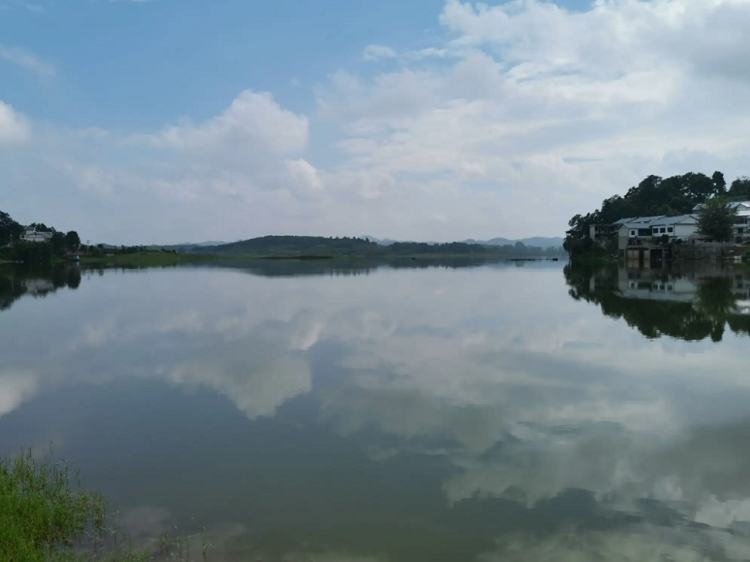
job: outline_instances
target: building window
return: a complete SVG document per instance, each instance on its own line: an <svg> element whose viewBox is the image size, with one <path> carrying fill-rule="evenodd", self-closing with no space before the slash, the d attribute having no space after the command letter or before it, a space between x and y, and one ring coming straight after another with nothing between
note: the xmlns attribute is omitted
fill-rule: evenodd
<svg viewBox="0 0 750 562"><path fill-rule="evenodd" d="M673 233L674 229L673 227L668 227L667 230L668 233Z"/></svg>
<svg viewBox="0 0 750 562"><path fill-rule="evenodd" d="M635 237L637 235L637 231L635 230L630 230L630 235L631 237Z"/></svg>

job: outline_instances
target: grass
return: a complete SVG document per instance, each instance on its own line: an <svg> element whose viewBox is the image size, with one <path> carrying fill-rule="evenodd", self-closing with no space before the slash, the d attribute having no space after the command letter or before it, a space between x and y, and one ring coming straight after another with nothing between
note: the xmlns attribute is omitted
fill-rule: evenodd
<svg viewBox="0 0 750 562"><path fill-rule="evenodd" d="M153 559L148 553L133 551L121 537L118 544L118 534L107 527L106 502L100 494L84 491L77 478L71 479L69 467L64 463L53 463L50 457L38 461L29 451L15 457L0 460L0 562L148 562ZM173 561L185 561L189 559L188 542L192 537L174 539L161 537L158 549ZM200 559L207 562L208 545L204 540L199 553Z"/></svg>
<svg viewBox="0 0 750 562"><path fill-rule="evenodd" d="M0 464L0 560L12 562L43 562L51 555L61 554L70 550L89 528L96 530L103 526L104 505L101 496L82 492L74 493L66 465L54 465L49 461L37 462L29 452L12 459L3 460Z"/></svg>
<svg viewBox="0 0 750 562"><path fill-rule="evenodd" d="M181 264L211 261L218 259L217 256L210 255L188 254L178 254L169 252L154 251L150 252L143 252L96 257L83 255L80 256L80 264L85 265L108 267L153 267L172 266Z"/></svg>

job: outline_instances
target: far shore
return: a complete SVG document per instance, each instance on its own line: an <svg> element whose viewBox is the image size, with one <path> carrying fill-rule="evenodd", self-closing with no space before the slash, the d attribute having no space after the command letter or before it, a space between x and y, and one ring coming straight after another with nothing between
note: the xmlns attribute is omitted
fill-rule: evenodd
<svg viewBox="0 0 750 562"><path fill-rule="evenodd" d="M369 256L365 255L313 255L307 254L289 255L217 254L179 253L160 251L143 251L131 253L118 253L106 255L91 256L79 253L78 260L65 259L60 257L53 257L50 265L77 264L85 268L136 268L165 267L214 262L267 260L272 261L331 261L364 260L386 263L390 262L450 260L467 260L479 262L517 261L564 261L567 257L561 256L510 255L503 253L473 254L432 254L418 253L414 254ZM0 266L24 265L23 262L16 262L9 260L0 260Z"/></svg>

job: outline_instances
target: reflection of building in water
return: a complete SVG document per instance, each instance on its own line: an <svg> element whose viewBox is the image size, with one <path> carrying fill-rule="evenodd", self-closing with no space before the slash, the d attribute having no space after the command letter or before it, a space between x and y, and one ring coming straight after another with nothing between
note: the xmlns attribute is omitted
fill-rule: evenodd
<svg viewBox="0 0 750 562"><path fill-rule="evenodd" d="M49 292L55 290L55 286L51 280L38 278L21 279L21 283L29 294L34 295L44 294Z"/></svg>
<svg viewBox="0 0 750 562"><path fill-rule="evenodd" d="M737 301L735 309L737 314L750 315L750 277L746 277L741 272L733 278L733 295Z"/></svg>
<svg viewBox="0 0 750 562"><path fill-rule="evenodd" d="M616 279L608 271L592 276L589 282L589 290L611 292L625 299L663 301L680 303L697 304L700 299L700 288L707 282L718 278L727 280L728 295L737 300L733 310L735 314L750 314L750 274L742 272L710 269L700 273L684 274L666 274L662 271L622 268L618 268Z"/></svg>
<svg viewBox="0 0 750 562"><path fill-rule="evenodd" d="M81 272L78 267L66 265L49 269L33 271L22 268L1 268L0 275L0 311L7 310L16 301L24 296L43 297L64 287L76 290L81 282Z"/></svg>
<svg viewBox="0 0 750 562"><path fill-rule="evenodd" d="M624 298L671 301L676 302L693 302L697 299L698 289L698 284L696 280L685 277L665 276L654 279L645 278L641 271L622 269L618 271L618 293Z"/></svg>

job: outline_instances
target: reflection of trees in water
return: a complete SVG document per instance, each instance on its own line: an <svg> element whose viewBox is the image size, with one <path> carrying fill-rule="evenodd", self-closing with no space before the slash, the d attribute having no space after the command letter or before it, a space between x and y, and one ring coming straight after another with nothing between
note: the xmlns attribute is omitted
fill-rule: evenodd
<svg viewBox="0 0 750 562"><path fill-rule="evenodd" d="M9 309L15 301L24 296L31 296L37 298L42 298L62 288L77 289L81 282L81 272L77 266L64 265L58 267L41 269L10 267L0 268L0 312Z"/></svg>
<svg viewBox="0 0 750 562"><path fill-rule="evenodd" d="M508 266L523 267L525 262L517 261L513 262L502 259L464 257L445 258L420 257L414 259L410 258L370 259L364 258L342 259L268 259L238 260L222 262L213 262L202 264L193 264L192 267L201 267L212 268L221 267L245 272L264 277L294 277L317 276L343 277L367 275L380 269L425 269L434 268L455 269L475 267L491 264L501 264Z"/></svg>
<svg viewBox="0 0 750 562"><path fill-rule="evenodd" d="M668 300L625 298L618 291L618 268L613 266L595 270L590 267L571 263L565 267L564 272L569 288L569 293L572 298L599 305L604 314L613 318L622 319L646 337L654 339L664 335L689 341L699 341L709 338L716 343L722 340L727 325L734 334L744 333L750 335L750 317L736 313L737 299L733 291L733 279L727 275L707 276L696 281L697 291L693 302L676 302Z"/></svg>

